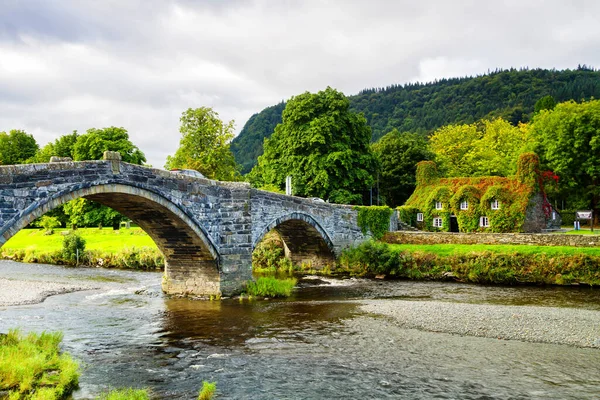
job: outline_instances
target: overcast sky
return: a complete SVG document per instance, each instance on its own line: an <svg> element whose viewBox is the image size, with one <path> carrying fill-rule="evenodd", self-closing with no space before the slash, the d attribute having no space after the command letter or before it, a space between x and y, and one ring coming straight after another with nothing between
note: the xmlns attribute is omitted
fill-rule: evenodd
<svg viewBox="0 0 600 400"><path fill-rule="evenodd" d="M40 146L76 129L81 133L92 127L121 126L129 130L130 138L146 155L151 165L162 168L167 155L174 153L179 143L179 116L188 107L210 106L225 120L235 120L237 133L252 114L304 91L319 91L329 85L350 95L368 87L485 73L488 69L516 67L575 68L581 63L600 68L600 2L595 0L519 1L412 1L297 1L89 0L0 0L0 131L23 129L34 135Z"/></svg>

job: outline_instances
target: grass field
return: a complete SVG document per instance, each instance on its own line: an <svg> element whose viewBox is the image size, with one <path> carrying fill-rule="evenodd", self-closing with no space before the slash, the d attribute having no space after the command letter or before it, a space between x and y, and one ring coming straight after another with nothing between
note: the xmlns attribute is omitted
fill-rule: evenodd
<svg viewBox="0 0 600 400"><path fill-rule="evenodd" d="M117 252L123 249L132 247L141 248L146 247L156 249L157 247L150 237L140 228L121 229L116 231L109 228L100 229L96 228L81 228L76 231L86 240L86 250L101 250L105 252ZM51 235L45 235L43 230L35 229L23 229L10 239L2 248L6 250L11 249L17 249L41 252L47 252L61 250L64 236L68 229L58 229Z"/></svg>
<svg viewBox="0 0 600 400"><path fill-rule="evenodd" d="M474 244L437 244L433 245L401 244L393 244L392 247L403 251L431 253L441 256L446 256L487 252L485 251L501 254L545 254L549 256L568 255L578 255L583 254L587 255L600 256L600 248L594 247L547 246L519 245L496 245Z"/></svg>

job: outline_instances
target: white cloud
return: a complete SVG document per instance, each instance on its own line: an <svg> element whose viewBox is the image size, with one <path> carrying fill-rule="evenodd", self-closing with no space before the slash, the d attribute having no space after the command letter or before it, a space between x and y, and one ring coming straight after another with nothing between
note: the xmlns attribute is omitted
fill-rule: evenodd
<svg viewBox="0 0 600 400"><path fill-rule="evenodd" d="M435 1L308 1L298 2L248 1L88 1L64 0L60 2L3 0L0 9L0 130L24 128L43 144L75 129L84 132L87 128L114 125L127 128L133 141L146 153L151 164L161 167L167 155L175 152L179 139L179 114L189 107L212 106L224 120L235 120L238 131L252 114L301 92L320 90L329 85L352 95L364 88L455 76L476 75L498 67L522 67L573 68L582 63L600 67L600 4L594 1L514 1L500 2L467 0L459 2Z"/></svg>

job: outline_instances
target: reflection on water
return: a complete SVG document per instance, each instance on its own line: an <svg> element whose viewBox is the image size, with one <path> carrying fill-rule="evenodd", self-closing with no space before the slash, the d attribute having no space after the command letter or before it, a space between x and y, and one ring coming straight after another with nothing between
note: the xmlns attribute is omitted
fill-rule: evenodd
<svg viewBox="0 0 600 400"><path fill-rule="evenodd" d="M160 274L123 271L86 270L0 262L0 277L32 277L36 279L70 281L90 280L101 286L102 290L55 296L38 305L0 308L0 332L19 325L26 330L64 330L64 347L84 364L80 389L75 398L91 398L106 387L133 386L151 388L159 399L194 399L203 380L217 381L219 399L419 399L596 398L600 390L600 350L458 336L397 328L386 319L365 315L345 299L378 298L545 305L599 309L598 291L579 289L509 288L439 283L389 282L356 280L321 282L321 286L303 287L288 301L240 301L232 299L216 302L165 298L160 291Z"/></svg>

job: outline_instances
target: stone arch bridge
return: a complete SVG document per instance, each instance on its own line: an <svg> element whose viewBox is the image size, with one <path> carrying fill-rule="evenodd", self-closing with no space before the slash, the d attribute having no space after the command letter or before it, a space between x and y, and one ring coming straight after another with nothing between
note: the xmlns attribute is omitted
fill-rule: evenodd
<svg viewBox="0 0 600 400"><path fill-rule="evenodd" d="M54 208L74 199L83 197L113 208L141 226L152 238L165 256L165 276L163 280L163 291L172 294L205 296L210 295L230 295L240 292L245 281L252 279L251 254L256 245L268 231L275 228L285 242L286 254L295 262L329 263L343 248L366 240L356 222L356 211L350 206L337 205L253 189L246 183L223 182L191 177L172 172L129 164L117 160L112 160L0 166L0 246L35 219Z"/></svg>

